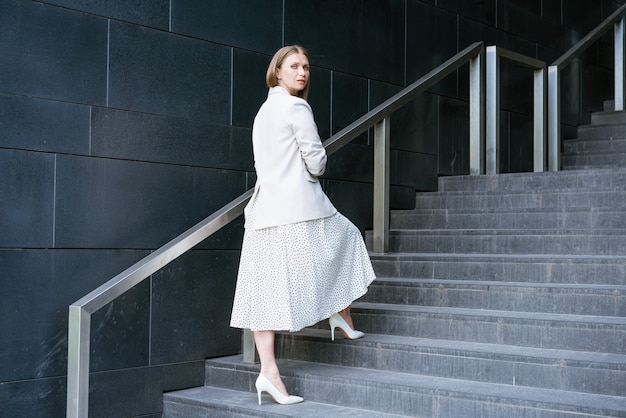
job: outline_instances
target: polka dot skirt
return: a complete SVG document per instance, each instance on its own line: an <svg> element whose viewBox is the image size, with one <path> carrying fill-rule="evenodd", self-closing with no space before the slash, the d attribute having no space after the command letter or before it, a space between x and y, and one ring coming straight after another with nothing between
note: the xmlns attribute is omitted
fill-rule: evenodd
<svg viewBox="0 0 626 418"><path fill-rule="evenodd" d="M337 213L331 217L256 230L246 228L244 235L237 283L230 326L255 330L279 330L296 331L316 323L341 310L366 293L368 286L375 278L369 257L359 230L343 215ZM253 218L254 206L249 216Z"/></svg>

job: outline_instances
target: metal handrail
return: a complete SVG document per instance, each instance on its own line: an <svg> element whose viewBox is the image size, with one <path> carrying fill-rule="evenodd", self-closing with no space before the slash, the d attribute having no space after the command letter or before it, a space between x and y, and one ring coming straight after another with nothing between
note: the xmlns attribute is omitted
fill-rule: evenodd
<svg viewBox="0 0 626 418"><path fill-rule="evenodd" d="M500 58L504 58L533 70L534 85L533 110L533 172L543 172L546 168L545 155L547 128L546 118L547 112L547 79L546 62L530 57L496 46L487 46L486 51L486 153L486 174L495 174L499 172L500 109Z"/></svg>
<svg viewBox="0 0 626 418"><path fill-rule="evenodd" d="M374 252L385 252L388 247L389 186L389 128L390 114L469 61L470 67L470 174L481 174L484 160L483 154L484 118L482 112L484 99L483 42L477 42L468 47L334 135L323 143L329 156L370 128L374 127L375 144L374 191ZM74 303L69 308L68 343L67 410L67 417L79 418L88 417L90 333L91 319L92 314L166 265L241 215L253 192L252 188L210 216ZM244 359L254 358L254 344L249 331L245 329L243 343Z"/></svg>
<svg viewBox="0 0 626 418"><path fill-rule="evenodd" d="M619 8L553 63L548 68L548 120L548 141L549 171L556 171L560 170L560 144L561 140L560 109L560 71L577 58L591 45L602 37L610 28L614 25L614 92L615 110L624 110L624 17L626 13L626 4Z"/></svg>

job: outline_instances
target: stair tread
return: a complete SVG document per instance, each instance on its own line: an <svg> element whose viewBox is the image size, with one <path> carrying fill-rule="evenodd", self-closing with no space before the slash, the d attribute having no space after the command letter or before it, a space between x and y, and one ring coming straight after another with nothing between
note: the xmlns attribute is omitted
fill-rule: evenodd
<svg viewBox="0 0 626 418"><path fill-rule="evenodd" d="M390 234L413 235L427 235L431 234L439 236L444 235L452 235L457 234L481 236L506 235L526 236L549 235L578 236L576 235L621 236L626 235L626 229L574 229L570 228L562 229L548 229L544 228L532 229L528 228L524 229L518 228L513 228L509 229L505 228L422 228L418 229L410 228L394 228L389 230Z"/></svg>
<svg viewBox="0 0 626 418"><path fill-rule="evenodd" d="M494 361L501 361L505 358L517 359L523 358L525 362L534 361L540 363L558 362L564 360L570 365L582 365L589 368L617 368L626 371L626 355L619 354L590 352L549 348L527 347L499 344L465 341L460 345L459 341L407 336L367 333L364 337L358 340L337 339L337 344L360 346L364 344L374 345L379 349L400 349L413 351L422 350L437 350L438 354L444 355L456 352L462 353L464 358L499 356ZM327 329L311 328L306 328L296 333L280 333L282 334L328 340L330 333Z"/></svg>
<svg viewBox="0 0 626 418"><path fill-rule="evenodd" d="M398 372L384 372L363 368L332 365L294 360L278 359L280 369L283 375L295 376L301 379L324 383L330 380L335 382L344 380L349 385L364 386L377 390L393 388L394 392L401 391L444 392L451 396L468 396L486 399L497 399L499 403L505 400L514 404L525 404L532 402L547 408L562 408L580 411L597 410L606 410L618 413L626 412L626 397L559 390L474 381L470 384L465 380ZM206 361L209 365L213 364L217 367L229 367L240 370L258 371L258 365L245 365L241 360L241 355Z"/></svg>
<svg viewBox="0 0 626 418"><path fill-rule="evenodd" d="M436 286L443 285L459 287L486 287L491 288L495 287L506 288L547 289L560 290L583 291L596 291L609 292L620 291L626 293L626 285L583 284L569 283L549 283L527 282L493 281L486 280L440 279L400 278L390 277L377 277L373 284L382 283L395 285L412 286Z"/></svg>
<svg viewBox="0 0 626 418"><path fill-rule="evenodd" d="M411 252L377 253L369 252L370 260L416 261L435 260L455 261L460 260L465 261L469 260L482 262L495 261L501 262L510 260L517 262L522 261L535 262L540 259L543 262L557 262L561 261L567 263L579 262L586 263L590 261L599 262L622 262L626 261L626 255L610 255L586 254L582 255L576 254L554 254L538 253L534 254L494 253L487 254L483 253L444 253L438 252L429 253Z"/></svg>
<svg viewBox="0 0 626 418"><path fill-rule="evenodd" d="M257 416L278 417L326 417L357 416L366 418L389 417L401 417L401 415L393 414L388 414L360 409L321 403L306 400L302 403L291 405L280 405L275 403L264 393L262 400L263 404L259 406L256 393L241 391L210 386L202 386L164 394L164 401L169 402L183 401L188 404L200 406L218 405L228 407L229 413L248 413L255 412Z"/></svg>
<svg viewBox="0 0 626 418"><path fill-rule="evenodd" d="M496 318L500 319L504 318L537 321L595 324L618 326L626 326L626 318L622 317L585 315L573 314L551 313L511 311L480 309L447 307L420 306L412 305L401 305L381 303L363 302L356 302L351 306L355 312L361 311L381 311L394 312L404 314L414 314L418 313L422 314L451 315L467 317Z"/></svg>
<svg viewBox="0 0 626 418"><path fill-rule="evenodd" d="M557 210L547 207L515 208L501 208L487 207L477 208L473 207L461 208L422 208L394 210L392 215L410 215L414 214L421 215L478 215L509 214L513 215L520 214L536 214L540 215L551 214L576 213L580 213L593 215L597 214L624 213L623 209L611 207L589 207L575 206L571 207L560 208Z"/></svg>

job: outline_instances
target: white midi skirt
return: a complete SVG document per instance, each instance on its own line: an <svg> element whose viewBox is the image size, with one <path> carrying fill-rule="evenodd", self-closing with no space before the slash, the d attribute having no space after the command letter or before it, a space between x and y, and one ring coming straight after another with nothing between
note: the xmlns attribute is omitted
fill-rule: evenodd
<svg viewBox="0 0 626 418"><path fill-rule="evenodd" d="M360 231L346 218L338 212L330 217L308 221L256 230L247 227L244 233L239 270L230 324L232 327L256 330L296 331L314 324L347 307L354 301L366 293L368 285L376 278ZM249 215L253 219L254 206Z"/></svg>

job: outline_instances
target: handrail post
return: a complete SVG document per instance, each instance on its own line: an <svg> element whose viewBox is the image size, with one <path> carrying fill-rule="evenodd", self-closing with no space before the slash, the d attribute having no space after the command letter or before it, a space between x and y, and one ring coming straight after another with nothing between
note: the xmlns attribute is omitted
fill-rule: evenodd
<svg viewBox="0 0 626 418"><path fill-rule="evenodd" d="M484 75L484 48L474 57L470 61L469 66L470 80L469 91L470 102L469 106L470 110L470 175L478 175L484 172L485 149L484 138L484 120L485 122L484 109L485 102L484 97L485 86Z"/></svg>
<svg viewBox="0 0 626 418"><path fill-rule="evenodd" d="M545 63L542 68L534 70L534 114L533 129L534 133L533 138L533 172L543 172L546 168L546 160L545 156L546 148L547 124L546 116L547 114L547 73Z"/></svg>
<svg viewBox="0 0 626 418"><path fill-rule="evenodd" d="M559 171L560 167L560 145L561 137L560 114L560 69L558 65L550 65L548 68L548 169L551 171Z"/></svg>
<svg viewBox="0 0 626 418"><path fill-rule="evenodd" d="M248 329L244 329L242 335L242 348L243 362L248 363L256 363L256 358L255 353L256 353L254 340L253 331Z"/></svg>
<svg viewBox="0 0 626 418"><path fill-rule="evenodd" d="M72 305L69 308L68 337L68 363L67 386L67 407L66 414L67 418L84 418L88 416L89 378L90 346L90 333L91 315L80 306Z"/></svg>
<svg viewBox="0 0 626 418"><path fill-rule="evenodd" d="M373 237L373 252L378 253L386 253L389 249L389 205L390 169L389 165L390 157L390 117L388 116L375 124L374 129L374 180Z"/></svg>
<svg viewBox="0 0 626 418"><path fill-rule="evenodd" d="M620 111L624 110L624 16L614 25L614 34L615 38L614 43L614 85L615 91L614 104L615 104L614 111Z"/></svg>
<svg viewBox="0 0 626 418"><path fill-rule="evenodd" d="M496 174L499 170L499 159L498 144L500 136L500 119L499 115L500 107L500 82L499 78L500 70L500 61L498 52L496 46L488 46L486 49L486 147L486 174Z"/></svg>

